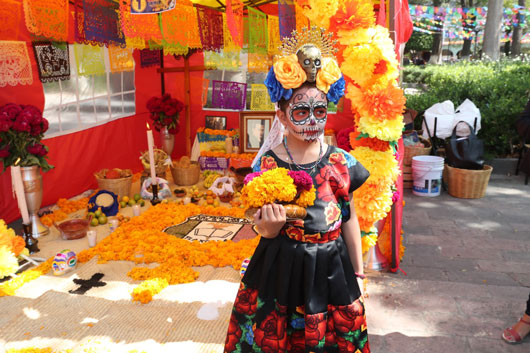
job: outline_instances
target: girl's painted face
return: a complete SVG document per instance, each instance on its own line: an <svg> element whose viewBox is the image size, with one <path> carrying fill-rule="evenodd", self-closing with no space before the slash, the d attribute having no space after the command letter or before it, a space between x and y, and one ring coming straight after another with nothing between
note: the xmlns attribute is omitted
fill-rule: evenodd
<svg viewBox="0 0 530 353"><path fill-rule="evenodd" d="M327 108L328 102L325 94L316 88L312 87L306 88L305 87L296 91L290 101L285 113L288 118L286 127L292 135L299 139L310 141L317 139L324 131L327 118Z"/></svg>

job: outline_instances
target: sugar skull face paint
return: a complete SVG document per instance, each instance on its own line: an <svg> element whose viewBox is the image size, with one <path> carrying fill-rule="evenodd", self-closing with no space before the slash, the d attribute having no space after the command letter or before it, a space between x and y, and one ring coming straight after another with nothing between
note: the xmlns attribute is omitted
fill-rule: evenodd
<svg viewBox="0 0 530 353"><path fill-rule="evenodd" d="M298 138L309 141L317 139L324 132L324 128L327 120L327 99L325 94L314 87L303 88L295 92L285 112L289 118L290 123L286 126L291 133Z"/></svg>

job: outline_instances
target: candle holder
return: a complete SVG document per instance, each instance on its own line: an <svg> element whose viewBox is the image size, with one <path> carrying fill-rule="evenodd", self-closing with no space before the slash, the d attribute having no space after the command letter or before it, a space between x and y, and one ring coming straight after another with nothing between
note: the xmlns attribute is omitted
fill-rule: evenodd
<svg viewBox="0 0 530 353"><path fill-rule="evenodd" d="M23 224L23 238L25 242L26 246L30 253L31 254L35 253L40 251L40 250L37 245L38 244L38 240L33 237L31 224Z"/></svg>
<svg viewBox="0 0 530 353"><path fill-rule="evenodd" d="M161 203L161 199L159 199L158 194L158 189L159 185L154 183L150 186L152 186L152 192L153 196L151 200L151 204L154 206L160 203Z"/></svg>

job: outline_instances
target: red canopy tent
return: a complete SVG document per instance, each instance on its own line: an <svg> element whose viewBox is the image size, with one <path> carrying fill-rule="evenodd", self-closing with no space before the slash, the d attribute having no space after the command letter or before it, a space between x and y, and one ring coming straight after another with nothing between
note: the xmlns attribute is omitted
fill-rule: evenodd
<svg viewBox="0 0 530 353"><path fill-rule="evenodd" d="M68 198L76 195L83 191L97 186L94 173L103 168L128 168L136 172L142 169L138 159L142 151L148 149L145 131L149 114L146 108L146 102L150 97L160 94L162 77L157 67L141 68L139 50L134 51L135 66L134 75L136 91L136 114L72 133L46 139L42 142L49 147L49 163L56 167L43 175L43 206L54 204L60 198ZM187 127L179 132L175 139L186 143L176 143L172 157L179 157L188 154L190 141L196 130L204 125L205 115L214 115L221 112L202 110L201 99L203 72L199 70L189 71L174 68L199 67L205 63L201 52L197 52L184 59L166 55L163 60L165 70L173 71L163 75L165 91L182 101L190 101L186 109ZM21 104L32 104L43 110L45 101L42 83L38 79L37 64L34 57L30 55L33 78L32 85L0 87L0 106L11 102ZM412 28L406 0L392 0L386 7L383 0L381 5L386 11L386 21L395 40L397 53L400 45L408 39ZM11 190L11 178L9 173L1 173L0 178L0 218L9 223L18 218L20 214ZM345 100L343 113L338 113L328 120L328 128L337 131L352 125L349 102ZM399 201L393 213L393 227L396 237L394 241L399 250L402 205ZM19 22L18 37L9 40L25 41L29 53L34 36L27 30L23 21ZM227 129L237 128L239 124L239 113L223 111L221 115L227 116ZM74 17L69 15L69 30L68 42L74 43ZM277 14L276 4L263 4L259 9L270 14ZM393 268L399 266L399 256L394 255ZM217 7L223 4L212 0L208 5ZM75 6L70 3L70 14ZM155 130L155 141L159 140Z"/></svg>

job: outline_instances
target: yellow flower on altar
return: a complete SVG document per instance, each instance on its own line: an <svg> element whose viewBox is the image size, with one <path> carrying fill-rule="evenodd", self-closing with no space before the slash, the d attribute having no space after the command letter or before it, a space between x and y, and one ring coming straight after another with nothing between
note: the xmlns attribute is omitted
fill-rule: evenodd
<svg viewBox="0 0 530 353"><path fill-rule="evenodd" d="M297 88L301 86L306 80L307 76L304 70L299 63L296 54L290 54L292 55L283 56L277 59L273 66L275 75L277 80L282 84L283 88L288 89Z"/></svg>
<svg viewBox="0 0 530 353"><path fill-rule="evenodd" d="M15 273L18 269L18 261L16 257L10 250L7 246L0 246L0 279Z"/></svg>
<svg viewBox="0 0 530 353"><path fill-rule="evenodd" d="M316 80L316 87L322 91L328 93L330 86L338 80L339 80L342 74L337 62L334 58L328 57L322 57L322 66L317 75Z"/></svg>
<svg viewBox="0 0 530 353"><path fill-rule="evenodd" d="M398 162L394 156L391 148L389 148L385 151L375 151L367 147L358 147L350 152L370 173L370 175L367 182L380 183L378 182L393 183L396 181L399 174Z"/></svg>

